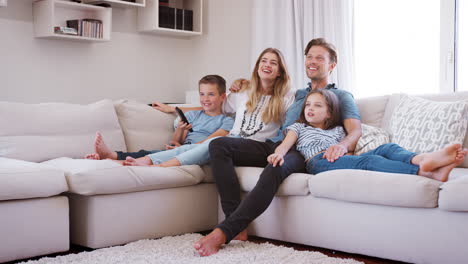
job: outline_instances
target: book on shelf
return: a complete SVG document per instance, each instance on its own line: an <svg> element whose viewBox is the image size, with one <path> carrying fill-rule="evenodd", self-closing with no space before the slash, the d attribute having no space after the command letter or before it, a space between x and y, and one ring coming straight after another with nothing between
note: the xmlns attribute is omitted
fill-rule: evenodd
<svg viewBox="0 0 468 264"><path fill-rule="evenodd" d="M175 13L176 21L176 27L174 28L181 30L183 29L183 11L185 10L177 8L175 9L176 15Z"/></svg>
<svg viewBox="0 0 468 264"><path fill-rule="evenodd" d="M73 28L77 31L77 35L85 37L94 38L103 38L103 24L101 20L88 18L89 19L82 19L68 20L66 21L67 25L67 27Z"/></svg>
<svg viewBox="0 0 468 264"><path fill-rule="evenodd" d="M189 31L193 31L193 11L191 10L184 9L183 12L183 30Z"/></svg>
<svg viewBox="0 0 468 264"><path fill-rule="evenodd" d="M76 29L75 28L59 26L55 26L57 27L54 27L54 33L58 34L71 35L78 35L78 33Z"/></svg>
<svg viewBox="0 0 468 264"><path fill-rule="evenodd" d="M169 6L169 0L159 0L159 6Z"/></svg>
<svg viewBox="0 0 468 264"><path fill-rule="evenodd" d="M166 6L159 6L159 27L173 29L184 30L189 31L193 31L193 11L185 9L174 8Z"/></svg>

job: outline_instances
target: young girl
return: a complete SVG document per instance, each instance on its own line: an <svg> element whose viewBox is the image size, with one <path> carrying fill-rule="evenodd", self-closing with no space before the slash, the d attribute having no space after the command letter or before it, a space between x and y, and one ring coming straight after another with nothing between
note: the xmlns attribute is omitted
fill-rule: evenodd
<svg viewBox="0 0 468 264"><path fill-rule="evenodd" d="M341 157L332 163L323 158L324 151L330 146L339 143L341 139L345 137L345 132L340 123L339 107L338 100L333 93L325 90L315 90L310 92L304 104L300 119L295 123L287 128L287 134L285 140L275 149L275 153L267 157L268 162L274 166L283 164L283 157L295 143L297 149L305 158L307 171L312 174L317 174L328 170L339 169L355 169L419 175L443 182L447 181L450 171L462 163L468 151L462 148L460 144L451 144L441 150L429 153L417 154L406 150L394 143L384 144L373 150L359 156L347 155Z"/></svg>

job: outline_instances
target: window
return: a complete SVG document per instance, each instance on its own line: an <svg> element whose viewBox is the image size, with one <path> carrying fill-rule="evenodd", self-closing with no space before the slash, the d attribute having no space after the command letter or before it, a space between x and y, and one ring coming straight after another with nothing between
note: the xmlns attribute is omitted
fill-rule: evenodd
<svg viewBox="0 0 468 264"><path fill-rule="evenodd" d="M356 86L354 90L355 97L365 97L397 93L419 94L428 93L436 93L440 91L441 53L440 38L440 24L441 4L440 0L354 0L355 33L354 37L355 53Z"/></svg>
<svg viewBox="0 0 468 264"><path fill-rule="evenodd" d="M456 5L457 15L457 40L456 73L456 86L458 91L468 91L468 78L467 74L468 70L468 15L468 0L458 0Z"/></svg>

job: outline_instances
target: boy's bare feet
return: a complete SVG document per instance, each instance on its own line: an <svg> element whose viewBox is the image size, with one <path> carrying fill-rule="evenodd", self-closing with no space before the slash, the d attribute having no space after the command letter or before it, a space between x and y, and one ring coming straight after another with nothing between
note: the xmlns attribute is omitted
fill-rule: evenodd
<svg viewBox="0 0 468 264"><path fill-rule="evenodd" d="M140 158L136 159L128 156L124 162L123 160L123 165L128 166L148 166L153 165L153 164L150 158L145 156L145 157Z"/></svg>
<svg viewBox="0 0 468 264"><path fill-rule="evenodd" d="M95 150L95 152L99 155L100 159L110 159L117 160L118 157L116 152L111 150L104 142L104 141L100 132L96 132L96 136L94 144Z"/></svg>
<svg viewBox="0 0 468 264"><path fill-rule="evenodd" d="M88 159L99 160L101 159L99 155L100 154L94 153L89 154L85 155L84 159Z"/></svg>
<svg viewBox="0 0 468 264"><path fill-rule="evenodd" d="M248 237L248 235L247 230L242 230L244 231L241 231L238 235L233 238L233 240L247 241Z"/></svg>
<svg viewBox="0 0 468 264"><path fill-rule="evenodd" d="M221 247L226 241L226 237L224 233L218 228L215 228L211 233L197 241L194 245L194 247L200 255L201 256L209 256L214 254L218 252Z"/></svg>
<svg viewBox="0 0 468 264"><path fill-rule="evenodd" d="M418 175L426 177L443 182L446 182L450 173L453 169L454 168L460 165L464 160L466 156L466 151L464 151L461 155L462 157L457 159L457 160L447 165L438 168L432 171L424 171L420 166L420 169L418 173Z"/></svg>
<svg viewBox="0 0 468 264"><path fill-rule="evenodd" d="M452 144L447 146L440 150L433 152L420 154L421 160L419 164L421 170L430 172L438 168L446 166L455 162L460 151L464 151L461 148L461 144Z"/></svg>

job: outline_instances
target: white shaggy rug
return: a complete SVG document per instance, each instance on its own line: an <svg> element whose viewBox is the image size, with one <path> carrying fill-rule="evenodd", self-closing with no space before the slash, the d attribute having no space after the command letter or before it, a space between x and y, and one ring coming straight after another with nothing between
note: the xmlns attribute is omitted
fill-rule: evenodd
<svg viewBox="0 0 468 264"><path fill-rule="evenodd" d="M84 252L77 254L73 254L51 258L46 257L35 261L22 262L30 264L60 264L64 263L81 264L105 264L109 263L156 264L185 264L200 263L215 264L246 263L277 264L291 263L298 264L302 263L313 264L353 264L364 263L349 259L332 258L318 252L300 251L281 246L277 246L267 243L257 244L250 242L233 241L216 254L206 257L200 257L192 246L198 239L202 237L200 234L187 234L182 236L165 237L160 239L150 240L142 240L130 243L126 245L100 249L89 252Z"/></svg>

